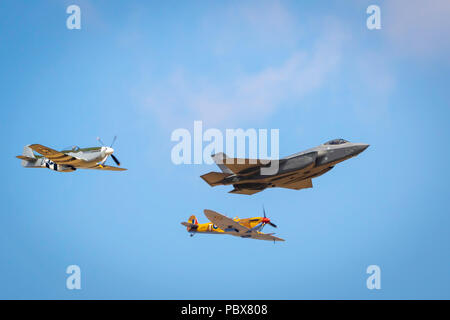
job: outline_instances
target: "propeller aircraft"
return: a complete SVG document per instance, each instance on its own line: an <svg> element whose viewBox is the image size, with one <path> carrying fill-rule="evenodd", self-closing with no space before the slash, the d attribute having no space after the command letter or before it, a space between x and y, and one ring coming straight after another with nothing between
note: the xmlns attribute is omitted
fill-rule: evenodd
<svg viewBox="0 0 450 320"><path fill-rule="evenodd" d="M189 218L189 222L182 222L181 224L187 228L187 230L192 236L197 233L212 234L230 235L244 238L248 238L261 240L282 241L286 240L273 236L274 233L263 233L261 232L265 225L269 225L277 229L277 227L266 215L264 208L263 209L263 217L255 217L242 219L236 218L232 219L214 211L206 209L204 211L205 215L211 222L199 224L194 214Z"/></svg>
<svg viewBox="0 0 450 320"><path fill-rule="evenodd" d="M343 161L356 156L365 150L370 145L359 143L352 143L343 139L334 139L316 147L300 152L278 160L263 160L236 158L229 158L223 153L212 155L214 161L223 172L210 172L201 176L210 186L227 185L233 185L234 189L228 193L252 195L268 188L278 187L296 190L307 188L312 188L312 179L322 175L332 169L337 164ZM272 164L276 164L276 172L263 172L263 168L273 167Z"/></svg>
<svg viewBox="0 0 450 320"><path fill-rule="evenodd" d="M116 139L115 136L109 148L104 145L100 138L96 139L101 143L101 147L80 148L75 146L68 150L57 151L48 147L38 144L33 144L25 146L22 155L17 156L17 158L22 160L21 163L23 167L30 168L47 168L54 171L63 172L71 172L80 169L93 169L100 170L123 171L127 169L106 165L104 164L110 155L117 166L121 166L119 160L113 155L114 151L112 147ZM35 152L41 154L36 156Z"/></svg>

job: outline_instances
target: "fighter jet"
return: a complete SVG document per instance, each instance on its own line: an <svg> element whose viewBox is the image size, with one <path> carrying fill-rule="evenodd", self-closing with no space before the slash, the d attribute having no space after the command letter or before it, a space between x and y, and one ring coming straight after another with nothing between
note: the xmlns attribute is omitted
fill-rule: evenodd
<svg viewBox="0 0 450 320"><path fill-rule="evenodd" d="M227 185L233 185L234 189L229 193L252 195L268 188L278 187L298 190L313 187L311 179L322 175L330 170L337 164L343 161L356 156L365 150L370 145L361 143L352 143L343 139L334 139L316 147L300 152L278 160L264 160L233 158L229 158L222 152L211 156L222 172L211 172L201 176L210 186Z"/></svg>
<svg viewBox="0 0 450 320"><path fill-rule="evenodd" d="M123 171L127 169L112 166L104 165L109 156L110 156L117 165L120 166L120 162L113 154L114 150L112 146L116 139L116 137L114 137L113 141L109 147L105 146L99 137L97 140L103 145L100 147L80 148L75 146L67 150L57 151L48 147L38 144L34 144L28 145L23 148L23 154L16 157L22 160L21 163L23 167L30 168L47 168L54 171L63 172L72 172L78 169L91 169L117 171ZM37 156L34 152L41 154Z"/></svg>

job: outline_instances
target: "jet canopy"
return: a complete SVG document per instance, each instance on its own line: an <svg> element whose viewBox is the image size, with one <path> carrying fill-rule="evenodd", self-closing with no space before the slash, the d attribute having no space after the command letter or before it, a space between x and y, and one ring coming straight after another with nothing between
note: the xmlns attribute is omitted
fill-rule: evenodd
<svg viewBox="0 0 450 320"><path fill-rule="evenodd" d="M347 143L348 141L344 139L334 139L329 141L325 143L323 144L325 145L337 145Z"/></svg>

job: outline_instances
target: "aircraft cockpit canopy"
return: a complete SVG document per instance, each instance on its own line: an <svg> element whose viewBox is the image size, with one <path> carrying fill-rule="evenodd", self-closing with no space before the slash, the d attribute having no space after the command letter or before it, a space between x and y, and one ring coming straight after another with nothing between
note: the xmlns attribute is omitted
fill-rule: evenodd
<svg viewBox="0 0 450 320"><path fill-rule="evenodd" d="M326 145L337 145L347 143L348 141L344 139L333 139L335 140L331 140L323 144Z"/></svg>

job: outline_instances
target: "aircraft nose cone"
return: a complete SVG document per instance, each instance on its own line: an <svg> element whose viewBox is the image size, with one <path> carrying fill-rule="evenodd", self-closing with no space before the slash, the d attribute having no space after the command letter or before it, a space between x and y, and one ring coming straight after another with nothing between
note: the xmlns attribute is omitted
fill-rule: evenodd
<svg viewBox="0 0 450 320"><path fill-rule="evenodd" d="M365 150L371 145L368 144L359 144L355 146L355 155L357 155L364 151Z"/></svg>
<svg viewBox="0 0 450 320"><path fill-rule="evenodd" d="M114 153L114 149L109 147L106 147L105 154L110 155Z"/></svg>

